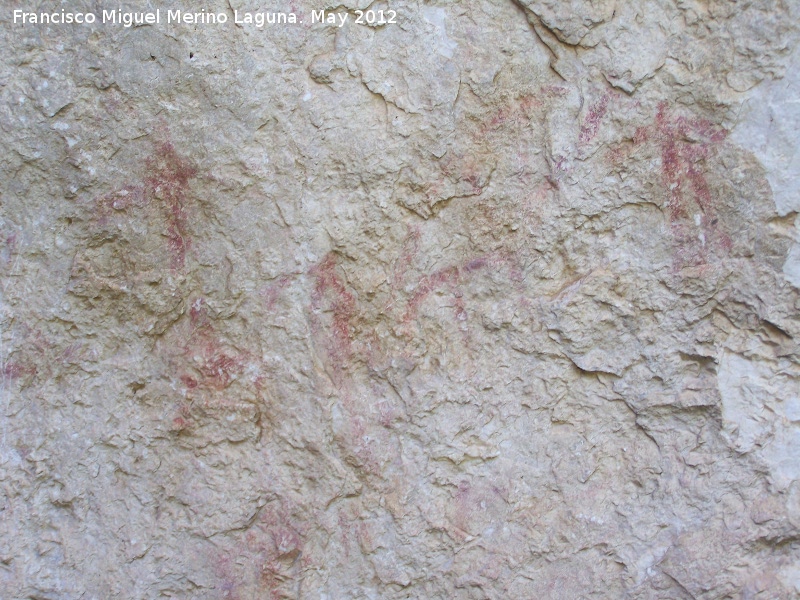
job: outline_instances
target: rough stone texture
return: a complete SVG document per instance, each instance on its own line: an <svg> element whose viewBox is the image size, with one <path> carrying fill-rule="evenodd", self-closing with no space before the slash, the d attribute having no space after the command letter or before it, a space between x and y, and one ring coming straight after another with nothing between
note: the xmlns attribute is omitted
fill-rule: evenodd
<svg viewBox="0 0 800 600"><path fill-rule="evenodd" d="M2 364L0 480L0 597L45 599L134 598L263 599L796 598L800 592L800 206L798 2L773 0L517 0L419 3L391 0L398 25L332 27L310 24L310 10L365 8L365 1L279 0L271 9L296 11L306 21L297 26L21 26L10 23L10 8L34 8L9 0L2 7L0 200ZM205 8L227 12L265 7L211 0ZM70 10L99 10L91 0L75 0Z"/></svg>

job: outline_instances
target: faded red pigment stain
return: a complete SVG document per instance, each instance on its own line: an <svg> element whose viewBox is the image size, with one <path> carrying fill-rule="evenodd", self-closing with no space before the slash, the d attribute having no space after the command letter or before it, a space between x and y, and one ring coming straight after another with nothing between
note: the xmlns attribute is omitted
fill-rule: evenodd
<svg viewBox="0 0 800 600"><path fill-rule="evenodd" d="M356 414L353 407L345 407L348 413L348 426L347 454L348 462L355 465L367 474L379 477L382 471L383 458L381 451L389 447L389 441L382 436L379 430L371 428L372 423L370 417L363 414Z"/></svg>
<svg viewBox="0 0 800 600"><path fill-rule="evenodd" d="M353 523L357 517L352 514L352 509L346 506L337 510L337 520L341 542L344 549L345 558L349 558L351 553L351 547L352 543L349 534L353 529Z"/></svg>
<svg viewBox="0 0 800 600"><path fill-rule="evenodd" d="M404 313L402 319L403 324L409 324L417 319L420 306L431 293L437 290L444 288L454 291L460 279L461 269L457 266L446 267L428 275L423 276L419 281L414 292L409 299Z"/></svg>
<svg viewBox="0 0 800 600"><path fill-rule="evenodd" d="M475 148L485 147L487 140L500 133L512 131L517 135L526 138L530 137L529 130L535 127L537 120L537 115L541 113L548 102L559 93L556 89L542 88L536 93L525 94L515 98L501 100L500 107L483 115L477 115L477 123L471 130L471 137ZM476 173L482 173L481 177L476 178L468 167L463 173L462 180L472 184L472 193L467 195L481 195L486 185L486 169L481 170L471 169ZM517 151L517 160L521 176L526 170L532 158L523 143ZM491 153L479 158L479 164L485 165L488 160L492 160Z"/></svg>
<svg viewBox="0 0 800 600"><path fill-rule="evenodd" d="M327 330L325 349L332 366L335 383L340 384L344 369L353 354L353 325L357 308L355 296L348 288L338 269L337 258L334 253L330 253L319 263L309 271L315 281L312 297L312 325L318 334L324 329ZM321 311L331 312L331 321L325 328L317 315Z"/></svg>
<svg viewBox="0 0 800 600"><path fill-rule="evenodd" d="M27 376L33 376L37 374L38 370L37 366L30 364L25 364L13 361L8 361L2 365L1 371L4 380L10 380L12 381Z"/></svg>
<svg viewBox="0 0 800 600"><path fill-rule="evenodd" d="M305 10L305 3L300 3L294 0L290 0L288 3L289 12L296 14L301 14L308 11ZM310 28L312 23L308 22L306 23L301 21L301 23L305 25L306 28Z"/></svg>
<svg viewBox="0 0 800 600"><path fill-rule="evenodd" d="M593 139L597 134L602 120L606 114L608 109L609 98L609 94L603 94L598 101L590 105L579 133L579 142L583 143L587 143Z"/></svg>
<svg viewBox="0 0 800 600"><path fill-rule="evenodd" d="M414 322L418 319L421 306L432 293L445 289L453 298L454 317L458 321L466 321L468 316L461 286L471 277L477 273L491 269L506 269L511 280L517 283L521 282L521 271L514 258L498 252L488 254L465 260L461 263L440 269L428 275L424 275L418 280L413 292L407 301L405 310L400 323L407 326Z"/></svg>
<svg viewBox="0 0 800 600"><path fill-rule="evenodd" d="M461 196L475 196L483 194L493 167L487 166L496 161L492 152L487 152L487 141L501 134L513 133L524 138L531 137L530 130L535 127L536 117L540 113L548 100L548 92L540 89L539 92L524 94L517 97L499 99L497 108L476 114L465 124L468 128L474 151L478 152L478 156L462 162L463 166L448 166L447 162L451 159L449 153L440 161L445 175L461 183L464 188L468 186L472 189L459 189L457 193ZM525 143L517 151L517 160L520 174L526 173L531 158ZM433 197L441 198L443 194L440 186L433 182L428 193L429 200Z"/></svg>
<svg viewBox="0 0 800 600"><path fill-rule="evenodd" d="M4 242L0 251L0 262L5 267L11 266L15 258L18 254L19 248L18 237L16 233L12 233L5 236Z"/></svg>
<svg viewBox="0 0 800 600"><path fill-rule="evenodd" d="M216 590L221 600L242 600L237 588L236 581L236 560L242 558L239 556L220 553L213 557L211 561L211 569L218 580L216 584Z"/></svg>
<svg viewBox="0 0 800 600"><path fill-rule="evenodd" d="M390 280L393 293L403 285L409 268L412 262L419 252L421 239L421 231L419 227L409 225L407 229L407 235L403 242L400 253L394 264L392 274Z"/></svg>
<svg viewBox="0 0 800 600"><path fill-rule="evenodd" d="M458 484L454 499L454 504L451 519L451 524L453 527L456 538L463 539L470 537L472 516L479 501L476 497L476 492L468 481L462 481Z"/></svg>
<svg viewBox="0 0 800 600"><path fill-rule="evenodd" d="M237 400L214 394L230 387L233 382L241 378L251 361L250 353L232 348L225 343L210 318L204 300L198 297L190 306L188 321L172 329L165 340L165 345L159 349L172 369L171 375L181 382L185 389L185 397L176 403L172 426L172 431L188 431L194 424L193 405L198 399L203 407L221 410L237 410ZM256 391L260 393L257 380L253 384Z"/></svg>
<svg viewBox="0 0 800 600"><path fill-rule="evenodd" d="M145 160L144 167L146 174L140 184L128 184L117 190L94 200L95 220L99 225L108 225L116 215L130 210L148 208L156 211L159 218L166 226L167 245L170 256L170 266L174 271L184 268L187 252L190 244L189 231L189 212L188 208L190 183L197 175L196 169L185 159L178 154L171 142L162 140L154 145L152 154Z"/></svg>
<svg viewBox="0 0 800 600"><path fill-rule="evenodd" d="M422 237L419 226L410 226L397 258L387 274L389 297L379 312L391 326L393 332L408 341L416 336L422 309L431 296L444 294L452 312L453 318L469 346L469 312L464 285L480 273L488 274L503 273L503 278L513 284L521 293L524 269L515 253L506 251L497 251L470 257L427 274L411 275L421 251ZM322 347L326 366L346 405L351 404L347 366L356 362L377 370L397 357L391 342L379 336L373 328L362 332L358 327L358 315L362 312L357 297L345 280L336 253L329 253L322 261L307 271L314 283L309 310L309 319L313 336ZM526 309L529 305L522 296L519 304Z"/></svg>
<svg viewBox="0 0 800 600"><path fill-rule="evenodd" d="M115 214L121 211L126 211L135 208L144 208L148 203L142 186L130 185L126 185L120 189L96 199L95 202L95 219L101 225L108 225L112 220Z"/></svg>
<svg viewBox="0 0 800 600"><path fill-rule="evenodd" d="M539 110L543 105L542 100L534 95L528 94L516 99L511 100L489 115L483 122L479 130L480 135L484 136L496 131L510 127L515 128L524 127L529 125L533 116L535 111ZM541 94L546 97L548 92Z"/></svg>
<svg viewBox="0 0 800 600"><path fill-rule="evenodd" d="M487 523L496 519L502 521L504 516L504 508L508 503L508 492L497 486L489 485L481 481L471 482L463 479L457 484L452 503L448 508L448 519L451 526L451 533L455 539L463 539L472 536L485 527ZM487 540L488 545L492 543Z"/></svg>
<svg viewBox="0 0 800 600"><path fill-rule="evenodd" d="M191 364L197 375L181 374L181 380L191 389L199 387L215 390L222 390L228 387L233 380L243 373L246 361L246 357L240 352L234 352L225 348L210 321L202 299L198 299L192 305L189 312L190 317L191 333L183 348L183 355L187 362Z"/></svg>
<svg viewBox="0 0 800 600"><path fill-rule="evenodd" d="M44 334L38 329L22 324L15 329L12 336L14 348L6 361L0 363L0 378L5 384L14 383L24 388L36 382L52 378L60 372L72 368L81 361L87 358L87 351L83 344L77 343L65 343L59 338Z"/></svg>
<svg viewBox="0 0 800 600"><path fill-rule="evenodd" d="M177 409L177 415L173 417L170 429L174 432L180 432L191 428L193 424L191 409L187 403L180 403Z"/></svg>
<svg viewBox="0 0 800 600"><path fill-rule="evenodd" d="M732 241L720 219L720 210L708 177L709 162L726 137L726 131L706 120L674 115L664 103L660 103L652 125L637 128L631 143L618 145L609 149L608 160L617 168L640 149L656 151L660 159L660 180L664 194L663 206L667 215L674 246L674 269L707 265L714 258L724 257L733 247Z"/></svg>
<svg viewBox="0 0 800 600"><path fill-rule="evenodd" d="M540 92L542 96L548 99L558 99L562 98L567 95L569 90L566 87L554 85L547 86L540 87Z"/></svg>
<svg viewBox="0 0 800 600"><path fill-rule="evenodd" d="M727 137L723 130L704 120L672 116L663 102L659 107L652 132L655 142L660 146L662 178L668 194L667 206L673 234L679 247L676 255L677 267L707 262L708 250L730 251L733 242L719 224L717 207L704 171L715 145L720 143Z"/></svg>
<svg viewBox="0 0 800 600"><path fill-rule="evenodd" d="M477 196L481 195L488 184L491 171L485 160L476 157L464 156L452 151L439 162L442 176L456 187L447 194L442 181L433 182L425 188L428 204L434 204L448 195L454 194L459 197Z"/></svg>
<svg viewBox="0 0 800 600"><path fill-rule="evenodd" d="M482 176L473 170L468 170L461 174L461 180L471 185L471 193L474 195L481 195L485 184Z"/></svg>
<svg viewBox="0 0 800 600"><path fill-rule="evenodd" d="M180 268L184 266L186 253L189 245L188 228L187 198L190 180L196 176L197 172L188 162L177 154L171 142L158 143L153 154L147 161L146 165L150 173L144 180L146 194L152 199L157 199L164 210L167 224L168 242L172 255L172 268Z"/></svg>
<svg viewBox="0 0 800 600"><path fill-rule="evenodd" d="M391 429L395 420L399 419L402 416L399 410L388 401L386 400L381 400L377 402L378 414L378 422L384 429Z"/></svg>
<svg viewBox="0 0 800 600"><path fill-rule="evenodd" d="M290 508L281 504L276 506L267 505L262 511L257 521L247 532L241 552L250 557L256 569L255 578L258 588L264 595L258 596L275 600L292 597L293 585L304 569L311 566L311 558L304 554L305 540L309 526L291 516Z"/></svg>
<svg viewBox="0 0 800 600"><path fill-rule="evenodd" d="M336 388L344 423L336 438L350 464L355 464L370 476L381 477L387 465L393 462L392 438L388 431L396 420L403 418L403 411L394 409L390 404L375 406L374 402L365 403L366 398L379 398L387 395L376 389L369 393L358 393L351 367L358 365L374 372L380 372L395 361L412 361L414 343L404 346L420 334L420 314L433 294L443 294L466 349L471 347L468 302L463 286L474 277L502 270L504 279L521 286L523 280L521 266L512 254L502 251L475 256L426 274L418 275L414 268L421 252L421 233L419 227L410 227L397 258L386 275L390 290L389 297L380 311L381 319L386 319L389 329L380 337L373 328L363 331L359 326L360 308L357 295L350 289L336 254L331 252L319 263L308 270L313 285L308 313L312 335L330 381ZM399 348L396 344L399 337L402 342Z"/></svg>
<svg viewBox="0 0 800 600"><path fill-rule="evenodd" d="M288 274L284 274L277 277L274 281L263 288L261 292L262 298L267 309L273 311L279 298L284 289L291 283L293 276Z"/></svg>

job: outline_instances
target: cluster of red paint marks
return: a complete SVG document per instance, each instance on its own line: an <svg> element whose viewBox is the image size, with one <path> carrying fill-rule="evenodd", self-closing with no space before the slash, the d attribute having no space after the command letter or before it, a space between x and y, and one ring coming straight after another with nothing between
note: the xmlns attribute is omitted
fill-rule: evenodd
<svg viewBox="0 0 800 600"><path fill-rule="evenodd" d="M617 167L639 149L644 149L646 154L652 150L659 156L661 165L660 179L665 193L663 205L666 211L674 244L674 268L706 266L712 258L727 254L733 246L730 236L721 222L719 206L708 178L709 161L727 136L725 131L707 120L676 115L667 107L666 103L660 103L652 125L637 128L631 143L616 145L609 150L608 157L611 163Z"/></svg>
<svg viewBox="0 0 800 600"><path fill-rule="evenodd" d="M386 437L385 431L381 432L379 428L373 427L374 423L368 407L364 414L358 414L355 407L351 401L351 406L345 406L348 416L348 435L349 439L347 445L348 455L348 462L355 463L363 472L377 477L381 476L383 463L388 458L384 453L391 447L390 442Z"/></svg>
<svg viewBox="0 0 800 600"><path fill-rule="evenodd" d="M292 275L284 274L277 277L275 281L266 286L262 291L261 294L267 309L271 311L274 309L282 291L287 287L292 280Z"/></svg>
<svg viewBox="0 0 800 600"><path fill-rule="evenodd" d="M308 271L314 282L309 310L312 332L322 350L326 369L341 401L344 425L336 437L351 464L357 464L364 472L382 478L386 465L392 462L392 438L390 432L393 422L402 417L402 410L397 410L387 401L375 405L373 398L387 397L378 388L365 395L357 392L347 366L357 362L377 371L396 360L413 360L406 350L395 351L393 344L396 340L381 339L374 330L362 331L358 328L358 316L362 310L358 303L358 298L347 283L336 254L331 253ZM471 346L464 284L479 274L502 270L508 279L522 285L522 269L514 256L502 251L469 257L459 262L423 275L411 275L421 249L421 234L418 227L410 227L400 253L388 277L391 293L381 313L400 327L390 329L409 343L418 335L416 329L423 306L433 294L444 293L453 312L453 319L467 347ZM330 314L325 321L322 311Z"/></svg>
<svg viewBox="0 0 800 600"><path fill-rule="evenodd" d="M326 352L334 370L337 385L341 383L341 378L347 363L353 354L353 328L357 310L356 297L349 289L338 270L337 258L334 253L328 253L322 261L311 269L310 274L316 279L312 295L312 323L317 331L323 329L322 323L316 313L320 311L331 311L331 322L326 328L329 333L327 337Z"/></svg>
<svg viewBox="0 0 800 600"><path fill-rule="evenodd" d="M525 127L530 123L533 112L540 109L544 104L541 99L531 94L527 94L519 98L510 101L492 113L482 124L480 130L481 137L500 129L511 127ZM546 91L542 94L546 96Z"/></svg>
<svg viewBox="0 0 800 600"><path fill-rule="evenodd" d="M385 399L380 401L377 403L378 413L378 421L381 426L386 429L391 429L395 420L401 416L397 408Z"/></svg>
<svg viewBox="0 0 800 600"><path fill-rule="evenodd" d="M431 274L422 276L417 282L411 295L406 302L400 322L406 330L417 318L420 307L427 297L432 293L443 288L447 289L454 294L460 281L461 271L460 266L450 266L438 270ZM416 258L420 249L420 233L417 229L410 231L403 246L400 259L392 276L393 298L392 302L394 307L394 292L399 288L403 288L406 284L408 268Z"/></svg>
<svg viewBox="0 0 800 600"><path fill-rule="evenodd" d="M107 225L112 219L113 215L117 212L146 206L147 202L145 197L144 190L141 186L127 185L120 189L105 195L95 200L95 218L100 225Z"/></svg>
<svg viewBox="0 0 800 600"><path fill-rule="evenodd" d="M236 583L237 577L235 564L243 557L238 553L234 555L222 552L217 552L211 561L211 568L218 580L216 586L221 600L241 600Z"/></svg>
<svg viewBox="0 0 800 600"><path fill-rule="evenodd" d="M484 160L474 157L466 157L456 152L450 152L438 163L444 178L456 185L455 192L449 192L461 197L481 195L488 182L488 176L491 170ZM433 204L442 199L444 191L442 183L437 181L427 187L426 194L429 203Z"/></svg>
<svg viewBox="0 0 800 600"><path fill-rule="evenodd" d="M260 590L268 594L268 598L275 600L292 597L293 587L292 582L298 578L303 569L309 567L311 563L310 557L304 555L305 538L308 527L290 514L289 507L276 503L264 507L258 519L245 535L246 553L256 558L257 569L256 578Z"/></svg>
<svg viewBox="0 0 800 600"><path fill-rule="evenodd" d="M662 178L668 194L667 206L672 230L678 247L676 258L678 267L707 262L709 250L729 251L733 245L730 238L719 223L718 210L706 176L707 162L715 146L723 141L727 135L723 130L704 120L671 115L664 103L659 106L653 129L649 132L640 132L643 138L649 133L660 149Z"/></svg>
<svg viewBox="0 0 800 600"><path fill-rule="evenodd" d="M428 275L423 275L418 281L411 296L408 300L401 321L404 326L408 326L418 319L420 307L431 294L441 290L445 290L453 297L454 317L458 322L465 322L468 318L462 287L467 280L478 272L501 269L507 271L509 279L517 284L521 283L522 277L520 267L515 257L504 252L494 252L465 260L458 264L442 268Z"/></svg>
<svg viewBox="0 0 800 600"><path fill-rule="evenodd" d="M193 422L191 412L189 405L185 403L181 403L177 409L177 415L172 419L171 430L175 432L179 432L187 430L191 427Z"/></svg>
<svg viewBox="0 0 800 600"><path fill-rule="evenodd" d="M187 397L178 403L173 421L173 430L182 431L189 429L193 423L193 416L191 408L195 400L201 399L206 407L213 405L215 409L229 409L234 410L239 406L236 402L217 398L212 394L226 389L237 379L243 375L250 358L246 352L230 348L225 344L208 315L207 307L202 299L196 299L191 305L188 322L172 329L167 338L171 345L161 350L166 356L166 362L171 365L177 377L185 387Z"/></svg>
<svg viewBox="0 0 800 600"><path fill-rule="evenodd" d="M351 552L351 542L349 533L353 530L353 523L357 516L353 514L353 509L346 504L337 510L337 518L338 530L344 551L344 557L349 559Z"/></svg>
<svg viewBox="0 0 800 600"><path fill-rule="evenodd" d="M421 235L419 227L410 227L398 257L388 275L390 295L379 314L387 318L390 331L408 342L417 337L422 307L435 295L443 295L452 312L453 321L463 337L467 348L471 345L467 296L464 285L479 274L492 274L502 272L505 279L513 284L520 293L520 306L528 306L522 294L523 268L516 253L503 250L476 255L426 274L411 275L421 249ZM309 312L312 334L322 350L326 369L342 400L348 415L355 418L355 401L347 366L357 362L378 371L396 359L413 360L404 350L399 357L392 341L380 336L374 328L362 330L358 327L358 316L370 310L359 305L357 296L347 283L335 252L331 253L308 271L314 282Z"/></svg>
<svg viewBox="0 0 800 600"><path fill-rule="evenodd" d="M181 375L181 379L189 389L194 389L199 387L214 390L221 390L227 388L233 380L243 373L247 357L238 351L234 352L225 348L211 322L202 299L196 299L189 310L191 332L183 348L183 354L187 363L192 365L200 377L195 377L188 374Z"/></svg>
<svg viewBox="0 0 800 600"><path fill-rule="evenodd" d="M190 180L196 176L198 171L176 152L171 142L166 141L157 144L154 153L147 161L146 165L149 172L144 181L146 193L152 199L158 200L163 207L167 224L168 243L173 256L172 268L182 268L185 262L185 258L189 243L187 201Z"/></svg>
<svg viewBox="0 0 800 600"><path fill-rule="evenodd" d="M476 530L480 531L493 517L498 518L502 516L502 507L508 503L508 493L504 490L495 485L489 485L481 481L473 482L463 480L458 483L454 494L453 503L449 510L450 522L453 528L453 533L456 538L463 539L476 534Z"/></svg>
<svg viewBox="0 0 800 600"><path fill-rule="evenodd" d="M550 85L540 88L540 92L542 96L548 99L559 99L563 97L568 94L568 90L566 87L554 85Z"/></svg>
<svg viewBox="0 0 800 600"><path fill-rule="evenodd" d="M597 135L602 119L607 114L609 99L608 93L602 95L598 101L590 105L579 133L579 143L587 143L593 139Z"/></svg>
<svg viewBox="0 0 800 600"><path fill-rule="evenodd" d="M473 170L468 170L461 174L461 180L471 185L471 195L478 195L482 194L485 183L482 176Z"/></svg>
<svg viewBox="0 0 800 600"><path fill-rule="evenodd" d="M17 254L19 249L18 246L18 237L16 233L11 233L3 237L5 237L2 249L0 252L0 259L5 267L11 266L13 263L13 259Z"/></svg>
<svg viewBox="0 0 800 600"><path fill-rule="evenodd" d="M159 220L165 222L167 231L167 243L171 258L171 269L183 269L189 244L189 226L188 201L190 181L196 176L197 171L189 162L177 153L171 142L163 141L155 144L152 155L145 160L146 174L141 183L136 185L130 184L94 200L94 217L97 223L104 226L110 222L115 214L132 209L150 207L155 210Z"/></svg>
<svg viewBox="0 0 800 600"><path fill-rule="evenodd" d="M4 383L16 382L23 386L28 386L36 375L45 378L53 377L86 357L86 349L83 344L75 343L64 345L59 340L47 335L35 328L23 324L15 332L14 339L12 346L19 349L12 353L13 358L5 361L0 361L0 375Z"/></svg>
<svg viewBox="0 0 800 600"><path fill-rule="evenodd" d="M347 372L348 366L356 359L371 363L373 351L379 350L379 343L373 331L362 332L358 330L358 302L355 293L350 289L340 263L340 257L332 251L307 271L313 283L309 313L311 332L322 351L322 356L329 378L342 402L341 406L345 419L345 432L337 438L352 462L356 462L370 473L379 473L379 463L374 454L370 422L368 417L369 407L361 406L352 386L352 379ZM266 306L272 306L276 295L292 276L286 275L273 284L265 296Z"/></svg>
<svg viewBox="0 0 800 600"><path fill-rule="evenodd" d="M683 198L688 188L699 207L704 210L711 210L711 196L709 187L704 174L697 165L708 157L711 143L721 142L725 137L724 131L714 129L709 122L698 120L690 120L683 117L671 118L664 104L659 107L655 122L655 129L662 156L662 168L666 183L670 191L670 208L675 216L686 216L686 207ZM701 142L693 143L688 141L691 137L700 138Z"/></svg>
<svg viewBox="0 0 800 600"><path fill-rule="evenodd" d="M305 11L297 4L299 3L294 0L290 0L289 3L289 12L291 12L299 15L300 14ZM310 23L308 25L310 28Z"/></svg>
<svg viewBox="0 0 800 600"><path fill-rule="evenodd" d="M25 376L33 376L37 374L38 370L37 365L21 363L14 361L8 361L3 363L1 372L4 380L8 380L12 381Z"/></svg>
<svg viewBox="0 0 800 600"><path fill-rule="evenodd" d="M461 481L458 485L455 494L451 522L455 530L456 537L463 539L470 537L472 526L471 528L472 515L480 501L477 496L476 491L468 481Z"/></svg>
<svg viewBox="0 0 800 600"><path fill-rule="evenodd" d="M408 270L414 259L418 254L420 249L421 233L419 226L408 226L406 238L403 242L400 253L394 264L391 279L391 286L393 294L404 283Z"/></svg>
<svg viewBox="0 0 800 600"><path fill-rule="evenodd" d="M560 156L554 156L554 167L556 174L556 178L561 173L566 172L569 168L569 161L566 157ZM557 188L557 181L556 186Z"/></svg>
<svg viewBox="0 0 800 600"><path fill-rule="evenodd" d="M458 186L456 194L460 196L476 196L482 194L488 182L489 176L497 159L493 152L486 146L487 140L503 132L515 131L517 136L530 137L526 133L547 100L547 92L541 90L536 93L528 93L515 97L500 97L492 109L473 115L474 123L469 126L473 155L466 159L454 155L452 149L439 161L444 175ZM523 172L530 159L524 143L517 151L517 159L523 166L519 169ZM434 182L429 188L428 200L435 196L441 198L441 186Z"/></svg>
<svg viewBox="0 0 800 600"><path fill-rule="evenodd" d="M420 306L429 295L433 292L443 288L448 288L451 292L455 292L460 280L461 270L458 266L450 266L436 271L429 275L424 275L417 284L413 293L407 303L406 309L401 320L406 325L417 319Z"/></svg>
<svg viewBox="0 0 800 600"><path fill-rule="evenodd" d="M356 537L360 546L362 554L366 555L375 551L377 538L375 529L370 523L360 519L355 524Z"/></svg>

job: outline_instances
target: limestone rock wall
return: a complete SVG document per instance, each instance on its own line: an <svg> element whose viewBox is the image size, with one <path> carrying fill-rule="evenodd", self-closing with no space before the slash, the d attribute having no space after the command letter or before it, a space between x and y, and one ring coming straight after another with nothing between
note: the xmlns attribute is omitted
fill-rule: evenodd
<svg viewBox="0 0 800 600"><path fill-rule="evenodd" d="M352 22L367 1L280 0L269 6L237 0L208 0L207 11L292 10L304 21L295 25L14 25L11 9L40 9L9 0L0 13L0 292L0 597L48 599L164 598L211 599L796 598L800 591L800 204L798 2L794 0L555 0L391 1L370 8L397 11L397 23L373 27ZM344 27L310 24L312 9L350 15ZM69 10L98 12L105 7L92 0L74 0ZM196 2L165 1L160 8L199 10ZM130 1L127 10L152 10L156 4Z"/></svg>

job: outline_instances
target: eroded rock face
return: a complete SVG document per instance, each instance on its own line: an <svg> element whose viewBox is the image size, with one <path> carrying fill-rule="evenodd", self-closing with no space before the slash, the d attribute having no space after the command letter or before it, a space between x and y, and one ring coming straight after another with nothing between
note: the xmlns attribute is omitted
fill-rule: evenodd
<svg viewBox="0 0 800 600"><path fill-rule="evenodd" d="M2 16L0 207L2 290L2 420L0 466L0 587L8 598L793 598L800 592L800 261L797 183L797 2L581 1L391 2L399 23L380 27L354 24L358 4L295 0L278 6L305 21L296 25L21 26ZM352 11L344 27L311 25L311 10ZM211 2L208 11L250 10L244 2ZM96 9L89 0L73 2L75 11Z"/></svg>

